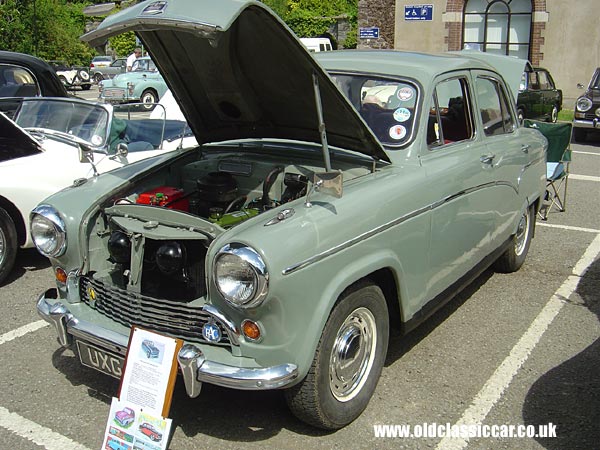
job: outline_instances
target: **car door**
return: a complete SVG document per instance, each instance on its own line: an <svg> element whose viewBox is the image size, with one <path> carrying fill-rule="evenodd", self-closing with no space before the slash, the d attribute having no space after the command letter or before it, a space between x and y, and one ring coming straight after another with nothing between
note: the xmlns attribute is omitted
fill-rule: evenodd
<svg viewBox="0 0 600 450"><path fill-rule="evenodd" d="M557 101L558 95L554 84L552 79L547 71L543 70L538 70L538 77L542 102L543 113L544 117L551 117L553 108Z"/></svg>
<svg viewBox="0 0 600 450"><path fill-rule="evenodd" d="M428 300L435 298L455 283L481 261L490 250L490 235L494 222L494 214L491 207L493 175L493 169L485 160L488 155L487 145L476 135L470 73L464 71L437 80L430 101L425 110L427 125L427 150L421 155L421 161L427 172L432 213L432 223L429 262Z"/></svg>
<svg viewBox="0 0 600 450"><path fill-rule="evenodd" d="M494 212L494 225L490 236L492 248L498 247L512 233L512 227L516 222L517 216L526 200L521 194L520 183L523 171L529 164L529 145L523 144L517 124L516 116L509 92L500 77L492 72L482 71L474 71L475 84L476 118L480 125L482 131L481 136L482 141L485 145L487 158L481 161L487 165L489 181L494 183L487 191L490 210Z"/></svg>

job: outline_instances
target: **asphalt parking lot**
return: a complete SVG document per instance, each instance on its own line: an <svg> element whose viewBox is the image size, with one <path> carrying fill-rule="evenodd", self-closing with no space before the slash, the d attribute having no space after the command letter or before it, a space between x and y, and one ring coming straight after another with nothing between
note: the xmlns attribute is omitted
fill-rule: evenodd
<svg viewBox="0 0 600 450"><path fill-rule="evenodd" d="M198 399L188 399L181 384L176 387L171 411L174 427L170 450L262 448L285 449L349 449L426 448L449 449L593 449L600 441L600 212L600 135L592 142L571 145L574 150L566 212L551 212L547 222L538 225L526 264L515 274L485 273L411 335L392 338L386 364L374 397L363 415L348 427L333 433L318 431L299 422L288 412L281 392L242 392L206 385ZM0 300L4 312L0 317L0 380L0 440L4 449L96 450L101 444L112 397L116 395L118 382L81 366L71 351L60 349L53 330L38 318L35 308L36 297L54 283L49 263L33 250L19 252L15 273L0 290ZM528 425L556 426L556 437L474 437L469 440L416 437L376 437L375 427L409 425L413 430L455 425L513 426ZM76 95L96 98L96 87Z"/></svg>

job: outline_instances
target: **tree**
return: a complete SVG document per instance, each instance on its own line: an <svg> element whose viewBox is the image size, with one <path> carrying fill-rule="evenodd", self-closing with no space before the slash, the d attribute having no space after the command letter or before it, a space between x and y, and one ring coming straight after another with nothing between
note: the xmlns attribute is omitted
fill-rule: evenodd
<svg viewBox="0 0 600 450"><path fill-rule="evenodd" d="M84 33L86 20L83 14L83 7L88 3L74 2L69 2L65 0L5 0L0 6L0 47L6 50L32 54L44 59L57 59L64 60L70 64L87 64L95 52L86 44L80 41L79 37Z"/></svg>
<svg viewBox="0 0 600 450"><path fill-rule="evenodd" d="M263 2L279 15L282 19L294 32L298 37L313 37L326 34L339 18L343 17L347 18L350 24L351 28L345 41L337 43L345 48L352 48L356 47L357 39L357 26L358 4L358 0L331 0L324 2L321 0L263 0Z"/></svg>

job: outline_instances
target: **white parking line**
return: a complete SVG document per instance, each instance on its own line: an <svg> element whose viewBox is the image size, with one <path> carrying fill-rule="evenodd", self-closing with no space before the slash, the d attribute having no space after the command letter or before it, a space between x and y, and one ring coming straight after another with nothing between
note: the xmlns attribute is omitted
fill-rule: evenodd
<svg viewBox="0 0 600 450"><path fill-rule="evenodd" d="M573 174L569 174L569 179L579 180L600 182L600 177L596 176L581 175Z"/></svg>
<svg viewBox="0 0 600 450"><path fill-rule="evenodd" d="M22 336L35 331L49 325L48 323L43 320L39 320L39 321L31 323L16 329L8 332L0 336L0 345Z"/></svg>
<svg viewBox="0 0 600 450"><path fill-rule="evenodd" d="M600 229L595 229L579 227L569 226L568 225L550 224L545 222L537 221L536 223L536 227L539 226L551 228L555 228L567 230L572 231L587 232L596 234L600 234Z"/></svg>
<svg viewBox="0 0 600 450"><path fill-rule="evenodd" d="M546 330L558 314L568 298L575 290L582 275L600 253L600 233L594 239L573 269L573 275L569 276L550 299L506 358L475 397L470 406L455 425L459 426L480 425L503 394L521 367L526 361ZM460 450L466 448L469 439L446 437L439 442L436 449L441 450Z"/></svg>
<svg viewBox="0 0 600 450"><path fill-rule="evenodd" d="M578 154L589 155L600 156L600 153L595 152L577 151L572 151L573 154Z"/></svg>
<svg viewBox="0 0 600 450"><path fill-rule="evenodd" d="M47 450L89 450L88 448L47 428L43 427L36 423L11 412L0 406L0 426L34 443L43 447Z"/></svg>

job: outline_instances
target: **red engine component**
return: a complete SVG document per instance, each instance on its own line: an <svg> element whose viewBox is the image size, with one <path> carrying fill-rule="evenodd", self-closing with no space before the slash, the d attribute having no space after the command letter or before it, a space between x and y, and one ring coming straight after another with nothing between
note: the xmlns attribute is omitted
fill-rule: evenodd
<svg viewBox="0 0 600 450"><path fill-rule="evenodd" d="M140 194L136 202L138 204L144 204L165 207L182 211L189 212L189 198L184 197L184 190L167 186L161 186Z"/></svg>

